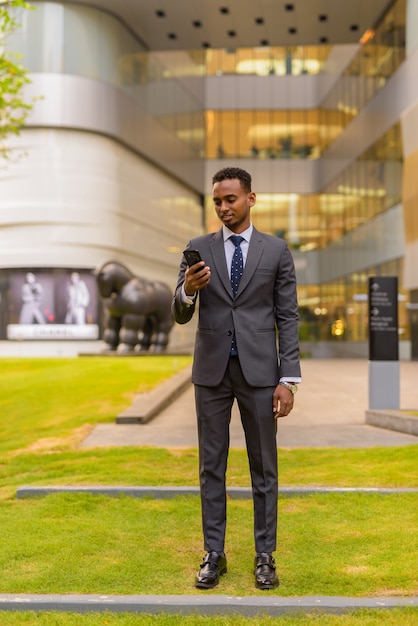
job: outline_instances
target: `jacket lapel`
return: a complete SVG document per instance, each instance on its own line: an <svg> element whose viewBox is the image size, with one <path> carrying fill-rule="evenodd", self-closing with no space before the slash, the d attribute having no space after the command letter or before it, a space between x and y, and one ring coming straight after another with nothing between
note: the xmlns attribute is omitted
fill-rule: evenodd
<svg viewBox="0 0 418 626"><path fill-rule="evenodd" d="M213 260L221 282L230 298L233 299L233 296L226 262L223 235L222 229L214 233L210 246Z"/></svg>

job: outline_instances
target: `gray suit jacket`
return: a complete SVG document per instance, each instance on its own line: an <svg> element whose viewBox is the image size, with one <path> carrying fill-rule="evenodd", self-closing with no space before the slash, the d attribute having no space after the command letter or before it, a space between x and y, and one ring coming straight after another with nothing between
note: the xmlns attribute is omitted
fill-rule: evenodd
<svg viewBox="0 0 418 626"><path fill-rule="evenodd" d="M246 380L252 386L276 386L280 376L300 377L298 331L298 311L294 265L290 251L284 240L261 233L254 228L250 242L244 271L235 300L232 293L226 262L222 229L215 233L201 236L190 241L187 248L199 249L202 258L211 270L211 278L208 286L199 291L195 303L188 307L181 300L181 288L184 281L184 273L187 266L184 257L181 264L172 306L173 315L177 323L182 324L189 322L198 306L199 317L192 374L192 382L199 385L216 386L222 381L229 359L232 335L235 331L240 364Z"/></svg>

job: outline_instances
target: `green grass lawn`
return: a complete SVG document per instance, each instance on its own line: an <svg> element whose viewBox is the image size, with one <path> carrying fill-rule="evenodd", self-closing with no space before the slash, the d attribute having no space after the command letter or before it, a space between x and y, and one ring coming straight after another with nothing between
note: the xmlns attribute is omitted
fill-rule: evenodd
<svg viewBox="0 0 418 626"><path fill-rule="evenodd" d="M0 593L41 593L192 594L196 592L193 582L202 554L200 522L200 503L198 497L180 497L169 500L143 499L70 494L58 494L41 498L3 502L0 508L0 526L2 533ZM279 499L278 548L276 558L282 584L276 595L379 595L412 595L417 592L418 557L416 533L417 521L416 494L382 496L363 494L340 494ZM226 550L229 562L228 572L214 592L236 596L264 594L254 588L253 567L252 501L231 499L228 505L228 523Z"/></svg>
<svg viewBox="0 0 418 626"><path fill-rule="evenodd" d="M127 485L197 485L197 450L189 450L123 447L119 448L81 450L76 447L98 422L114 422L117 414L131 404L135 395L149 389L191 363L190 357L94 357L74 359L0 359L0 499L14 497L17 486L26 485L64 484L73 485L98 484ZM417 448L413 446L363 449L280 449L279 458L280 485L284 486L299 485L330 485L346 487L414 487L418 485ZM231 450L229 459L228 482L231 486L249 486L248 465L245 450Z"/></svg>
<svg viewBox="0 0 418 626"><path fill-rule="evenodd" d="M0 409L2 417L0 435L0 453L20 450L32 446L44 448L59 447L62 440L75 436L75 441L95 423L114 421L116 415L131 404L136 394L147 391L189 364L190 357L168 357L96 357L69 359L0 359ZM63 441L64 446L69 442Z"/></svg>
<svg viewBox="0 0 418 626"><path fill-rule="evenodd" d="M315 613L300 615L287 615L279 617L269 617L262 615L247 618L238 616L222 616L210 615L209 620L207 616L196 615L192 616L166 615L162 614L154 615L145 614L141 615L107 613L80 615L58 613L54 612L35 614L28 612L23 612L18 614L6 613L0 613L0 622L2 626L166 626L207 626L210 619L210 626L416 626L418 613L412 609L394 609L392 610L364 610L351 612L345 615L326 615Z"/></svg>
<svg viewBox="0 0 418 626"><path fill-rule="evenodd" d="M15 500L16 488L26 485L198 485L196 449L120 448L81 450L76 447L96 423L112 421L137 395L190 364L190 357L131 357L98 357L71 359L0 359L0 526L2 532L0 593L17 593L194 594L193 578L203 552L200 525L200 505L197 496L162 500L63 494L25 500ZM281 586L275 593L285 596L300 595L394 596L418 594L418 498L417 494L385 495L348 493L280 498L277 560ZM350 449L288 449L279 451L280 484L388 487L417 487L417 447L413 445L393 448ZM251 501L231 499L228 504L227 552L230 570L214 593L240 596L264 594L254 588L252 569L253 550ZM0 625L29 624L153 624L155 617L125 616L83 616L82 621L67 614L49 622L33 621L33 615L0 613ZM231 450L228 473L229 486L249 486L248 465L244 450ZM374 613L351 616L353 621L324 621L335 617L321 617L322 624L377 624ZM402 622L383 621L379 612L379 624L413 624L410 610L402 610ZM176 617L169 616L158 623L177 624ZM385 620L396 613L385 610Z"/></svg>

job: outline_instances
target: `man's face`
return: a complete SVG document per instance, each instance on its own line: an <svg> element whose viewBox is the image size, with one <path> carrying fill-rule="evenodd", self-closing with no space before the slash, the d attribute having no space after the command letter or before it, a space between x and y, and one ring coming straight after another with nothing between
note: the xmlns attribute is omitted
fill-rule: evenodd
<svg viewBox="0 0 418 626"><path fill-rule="evenodd" d="M254 192L246 192L238 179L227 179L213 184L213 199L216 212L220 221L232 231L236 233L242 232L248 228L250 224L250 209L255 203L256 197Z"/></svg>

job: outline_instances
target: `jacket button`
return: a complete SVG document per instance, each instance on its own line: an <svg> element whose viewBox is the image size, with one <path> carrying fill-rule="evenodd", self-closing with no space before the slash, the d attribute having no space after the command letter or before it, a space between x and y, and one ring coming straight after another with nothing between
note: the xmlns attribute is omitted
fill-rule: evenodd
<svg viewBox="0 0 418 626"><path fill-rule="evenodd" d="M228 336L231 336L232 335L232 331L230 330L228 330L227 333Z"/></svg>

